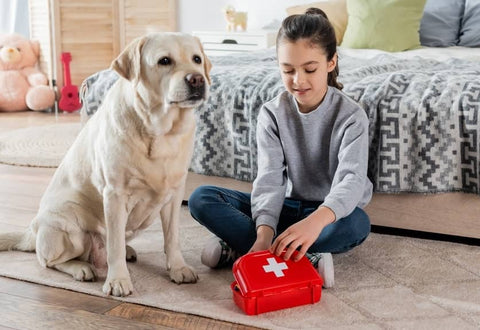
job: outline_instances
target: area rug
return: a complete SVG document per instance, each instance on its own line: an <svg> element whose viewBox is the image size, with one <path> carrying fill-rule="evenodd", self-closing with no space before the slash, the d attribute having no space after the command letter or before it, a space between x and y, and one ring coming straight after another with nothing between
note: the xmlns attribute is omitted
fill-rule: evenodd
<svg viewBox="0 0 480 330"><path fill-rule="evenodd" d="M313 304L248 317L233 302L230 284L234 278L230 269L211 270L200 263L200 251L210 234L190 217L187 207L182 207L181 244L185 260L196 269L200 276L199 283L177 285L170 281L165 266L161 226L158 220L130 243L138 253L138 262L128 264L134 286L134 294L125 298L110 298L134 303L241 324L270 329L386 329L476 329L480 324L480 247L377 234L371 234L363 244L350 252L334 256L336 279L335 288L323 290L320 302ZM97 282L76 282L68 275L39 266L34 254L21 252L0 252L0 275L104 297L102 290L103 278Z"/></svg>
<svg viewBox="0 0 480 330"><path fill-rule="evenodd" d="M81 123L63 123L54 125L38 126L19 129L6 132L0 134L0 163L11 165L38 167L57 167L68 149L72 144L81 128Z"/></svg>

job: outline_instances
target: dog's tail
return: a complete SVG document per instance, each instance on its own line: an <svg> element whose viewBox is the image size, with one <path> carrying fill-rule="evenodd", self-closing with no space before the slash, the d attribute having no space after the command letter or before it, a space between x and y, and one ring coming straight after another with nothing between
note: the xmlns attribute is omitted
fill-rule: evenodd
<svg viewBox="0 0 480 330"><path fill-rule="evenodd" d="M0 251L15 250L20 251L31 252L35 251L36 241L36 237L29 227L25 232L1 233L0 236Z"/></svg>

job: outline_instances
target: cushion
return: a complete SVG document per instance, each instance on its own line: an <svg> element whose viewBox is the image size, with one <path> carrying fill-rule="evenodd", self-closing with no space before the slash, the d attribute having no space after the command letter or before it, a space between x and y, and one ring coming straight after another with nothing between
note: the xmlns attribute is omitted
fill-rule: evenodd
<svg viewBox="0 0 480 330"><path fill-rule="evenodd" d="M406 50L416 48L420 46L419 33L419 28L422 15L426 0L347 0L348 23L341 46L351 48L368 48L379 49L392 52Z"/></svg>
<svg viewBox="0 0 480 330"><path fill-rule="evenodd" d="M473 47L480 47L480 0L465 0L465 6L464 13L460 30L459 42L458 45L460 46Z"/></svg>
<svg viewBox="0 0 480 330"><path fill-rule="evenodd" d="M420 23L420 39L421 45L432 47L442 47L455 46L459 41L459 36L462 18L464 13L465 1L463 0L427 0L424 10L423 16Z"/></svg>
<svg viewBox="0 0 480 330"><path fill-rule="evenodd" d="M323 10L327 16L334 28L337 40L337 44L341 44L343 37L347 24L347 17L346 0L331 0L327 1L316 2L308 4L293 6L286 9L288 15L300 14L304 14L308 8L314 7Z"/></svg>

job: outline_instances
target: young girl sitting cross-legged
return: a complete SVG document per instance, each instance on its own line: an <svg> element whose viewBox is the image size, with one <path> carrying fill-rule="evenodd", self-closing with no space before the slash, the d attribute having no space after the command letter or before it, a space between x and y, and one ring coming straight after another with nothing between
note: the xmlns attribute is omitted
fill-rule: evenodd
<svg viewBox="0 0 480 330"><path fill-rule="evenodd" d="M257 130L258 158L258 174L254 182L251 194L213 186L201 186L194 191L189 200L190 212L195 219L217 236L205 245L201 257L202 263L213 268L231 265L234 259L246 253L268 249L278 257L285 249L284 259L288 260L296 249L295 261L306 255L318 270L324 281L324 287L332 287L334 283L334 271L331 253L345 252L362 243L369 236L370 226L369 216L361 209L370 201L372 194L372 184L367 177L368 149L368 119L364 110L341 91L342 85L337 82L338 69L335 31L323 11L311 7L305 14L288 16L283 22L277 37L277 58L285 91L264 105L259 112Z"/></svg>

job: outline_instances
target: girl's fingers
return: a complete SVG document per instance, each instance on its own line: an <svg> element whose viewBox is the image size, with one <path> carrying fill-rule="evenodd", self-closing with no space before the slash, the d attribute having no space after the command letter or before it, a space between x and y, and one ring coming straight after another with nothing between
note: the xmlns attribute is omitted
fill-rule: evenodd
<svg viewBox="0 0 480 330"><path fill-rule="evenodd" d="M283 236L283 234L280 235L275 239L270 248L270 251L275 254L276 254L276 251L278 247L279 243Z"/></svg>
<svg viewBox="0 0 480 330"><path fill-rule="evenodd" d="M290 242L290 243L286 251L284 256L284 260L289 260L292 255L297 249L301 244L298 240L297 240Z"/></svg>
<svg viewBox="0 0 480 330"><path fill-rule="evenodd" d="M280 256L283 251L286 250L283 259L288 261L297 250L297 252L292 260L297 261L301 259L304 256L311 244L308 240L306 241L301 238L303 237L297 237L292 234L288 234L283 237L279 236L274 242L272 246L270 251L275 255Z"/></svg>
<svg viewBox="0 0 480 330"><path fill-rule="evenodd" d="M307 251L309 247L307 244L302 244L302 246L301 248L295 256L294 259L294 261L298 261L304 256Z"/></svg>
<svg viewBox="0 0 480 330"><path fill-rule="evenodd" d="M288 237L291 236L287 233L285 231L282 235L278 236L274 243L272 247L272 253L273 253L279 257L282 252L287 246L291 241L292 240Z"/></svg>

